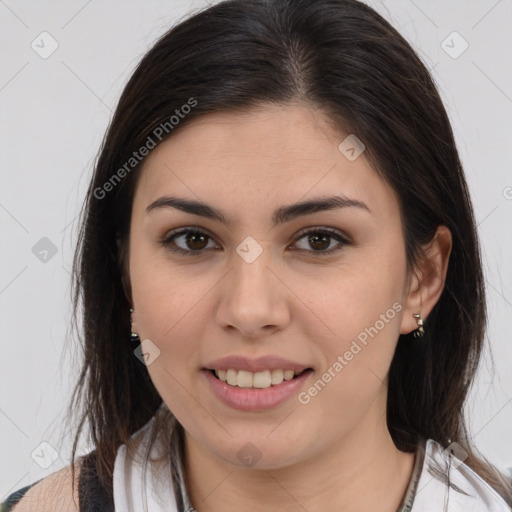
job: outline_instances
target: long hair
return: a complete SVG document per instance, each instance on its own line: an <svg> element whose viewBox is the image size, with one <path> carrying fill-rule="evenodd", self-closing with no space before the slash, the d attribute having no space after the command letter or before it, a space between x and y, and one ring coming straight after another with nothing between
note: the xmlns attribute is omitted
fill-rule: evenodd
<svg viewBox="0 0 512 512"><path fill-rule="evenodd" d="M262 104L304 103L322 112L334 129L355 134L366 146L365 154L375 172L390 184L399 197L408 269L413 269L422 257L421 246L431 241L438 226L444 223L452 233L453 246L443 292L425 323L426 336L419 341L411 335L400 335L389 373L387 424L395 445L402 451L413 452L421 438L431 438L446 446L450 440L458 442L468 454L465 462L511 503L512 493L497 470L475 452L466 429L463 410L483 350L486 321L486 301L479 244L471 201L449 120L430 73L404 38L381 15L357 0L227 0L196 13L165 32L142 59L124 89L104 139L82 210L81 228L73 268L73 296L75 320L81 311L83 328L79 338L83 352L83 366L69 405L69 414L80 415L72 455L74 461L79 436L87 422L90 431L89 438L97 451L99 475L104 486L111 491L114 463L118 447L125 443L130 450L130 436L154 416L162 401L145 368L134 355L134 344L130 343L129 301L122 284L123 266L127 245L133 196L143 157L136 161L133 153L151 141L158 145L195 118L219 111L245 111Z"/></svg>

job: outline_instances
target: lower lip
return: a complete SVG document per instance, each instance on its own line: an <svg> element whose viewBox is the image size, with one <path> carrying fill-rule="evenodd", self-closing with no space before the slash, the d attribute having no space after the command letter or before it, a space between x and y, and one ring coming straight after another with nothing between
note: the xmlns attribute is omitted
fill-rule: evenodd
<svg viewBox="0 0 512 512"><path fill-rule="evenodd" d="M235 409L247 411L255 411L268 409L277 406L292 396L298 393L300 389L313 371L310 369L303 372L300 376L288 381L284 381L280 384L263 389L234 387L222 381L214 376L210 370L202 370L212 389L219 399L227 405Z"/></svg>

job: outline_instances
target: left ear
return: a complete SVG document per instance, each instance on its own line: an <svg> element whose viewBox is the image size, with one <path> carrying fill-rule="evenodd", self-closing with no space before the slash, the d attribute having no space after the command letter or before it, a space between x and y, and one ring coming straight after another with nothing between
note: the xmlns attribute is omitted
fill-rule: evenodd
<svg viewBox="0 0 512 512"><path fill-rule="evenodd" d="M445 225L439 225L432 241L423 247L424 256L416 267L414 272L409 278L408 294L405 299L400 334L407 334L417 329L417 321L412 315L419 312L424 322L439 299L443 291L452 247L452 236L450 231Z"/></svg>

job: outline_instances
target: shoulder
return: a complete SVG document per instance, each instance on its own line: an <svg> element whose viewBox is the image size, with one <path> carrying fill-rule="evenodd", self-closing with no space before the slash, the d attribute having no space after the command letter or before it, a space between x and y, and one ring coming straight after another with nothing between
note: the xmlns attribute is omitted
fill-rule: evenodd
<svg viewBox="0 0 512 512"><path fill-rule="evenodd" d="M467 453L458 445L454 443L445 448L433 439L429 439L426 444L426 449L424 465L418 485L418 491L415 497L413 511L418 512L436 509L443 510L445 500L449 499L452 510L461 510L468 512L483 510L490 512L511 512L510 508L497 491L493 488L468 466L464 463Z"/></svg>
<svg viewBox="0 0 512 512"><path fill-rule="evenodd" d="M72 466L68 465L60 470L53 473L29 486L23 488L10 496L5 503L2 510L16 512L79 512L79 500L78 485L80 470L80 463L75 463L75 484L73 488L72 483ZM9 505L9 501L13 499L15 503L13 507ZM16 502L16 496L22 494L21 499Z"/></svg>

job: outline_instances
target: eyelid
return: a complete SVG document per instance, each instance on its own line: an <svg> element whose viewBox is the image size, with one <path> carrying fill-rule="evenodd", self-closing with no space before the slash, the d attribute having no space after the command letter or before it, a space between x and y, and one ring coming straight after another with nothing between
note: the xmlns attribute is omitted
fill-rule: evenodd
<svg viewBox="0 0 512 512"><path fill-rule="evenodd" d="M339 243L332 248L324 251L318 251L299 249L293 249L314 257L316 256L321 257L327 257L341 250L345 246L351 245L353 244L349 236L345 235L345 233L335 228L324 226L314 226L302 229L297 235L295 235L293 244L295 244L301 240L306 235L311 233L314 234L325 234Z"/></svg>
<svg viewBox="0 0 512 512"><path fill-rule="evenodd" d="M326 226L319 225L310 226L302 229L295 235L295 240L310 232L326 232L330 234L339 236L339 237L345 239L346 243L350 243L350 237L340 230L339 229Z"/></svg>
<svg viewBox="0 0 512 512"><path fill-rule="evenodd" d="M215 236L207 229L202 227L192 225L173 229L165 233L159 240L163 243L169 240L174 236L190 233L197 233L206 235L209 239L215 240Z"/></svg>

